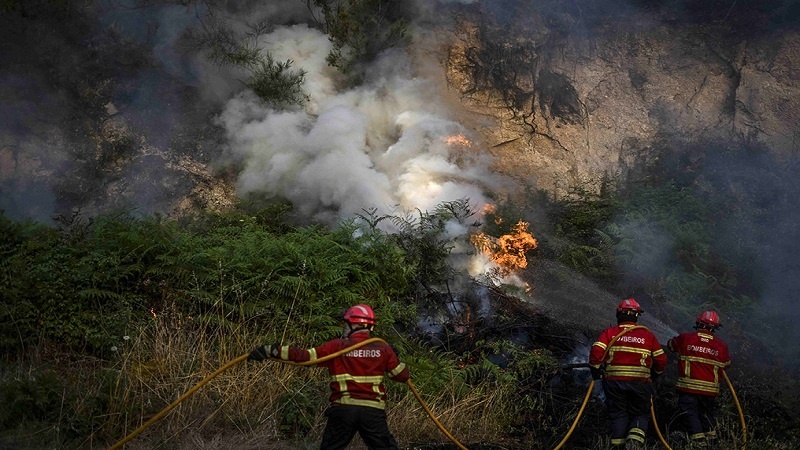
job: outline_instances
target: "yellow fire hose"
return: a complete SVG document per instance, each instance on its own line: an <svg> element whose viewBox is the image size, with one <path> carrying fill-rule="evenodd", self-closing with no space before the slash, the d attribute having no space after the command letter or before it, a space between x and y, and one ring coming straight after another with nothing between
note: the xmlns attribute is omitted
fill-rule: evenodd
<svg viewBox="0 0 800 450"><path fill-rule="evenodd" d="M554 450L560 450L570 437L583 413L590 397L594 386L594 379L590 383L580 409L574 420L572 425L564 437L555 448ZM602 359L604 360L614 343L625 334L636 329L647 329L645 326L637 325L636 326L625 328L610 341L606 348L604 355ZM663 437L659 429L655 418L655 414L651 397L651 413L654 423L654 427L657 431L658 436L663 445L669 450L672 450Z"/></svg>
<svg viewBox="0 0 800 450"><path fill-rule="evenodd" d="M164 409L110 448L109 450L115 450L120 448L144 430L163 417L171 410L184 400L190 396L201 387L214 378L231 367L243 361L247 360L249 353L240 356L229 362L201 381ZM317 365L318 364L340 356L353 350L374 342L386 342L379 338L371 338L321 358L312 361L298 362L279 360L274 360L281 362L294 365L305 366ZM414 386L409 379L406 383L409 387L417 400L439 429L461 450L469 450L447 431L435 417L421 397Z"/></svg>
<svg viewBox="0 0 800 450"><path fill-rule="evenodd" d="M567 441L575 429L579 420L583 413L590 397L593 389L594 383L594 379L590 383L581 406L571 426L568 431L564 437L555 448L554 450L560 450Z"/></svg>
<svg viewBox="0 0 800 450"><path fill-rule="evenodd" d="M450 434L436 418L423 400L418 392L414 386L409 378L406 383L420 404L432 420L441 431L461 450L468 450L465 446L460 443L457 439Z"/></svg>
<svg viewBox="0 0 800 450"><path fill-rule="evenodd" d="M653 428L655 429L659 439L667 450L672 450L663 436L658 425L655 413L653 396L651 398L651 405L650 407L651 417L653 421Z"/></svg>
<svg viewBox="0 0 800 450"><path fill-rule="evenodd" d="M115 450L120 448L144 430L160 419L180 403L191 395L201 387L217 376L231 367L248 359L249 353L240 356L224 365L197 384L168 406L124 438L112 446L109 450ZM461 450L469 450L458 441L435 417L409 379L406 383L415 397L437 427L441 431ZM379 338L371 338L317 360L298 363L290 361L276 360L281 362L294 365L305 366L315 365L329 360L373 342L386 342ZM560 450L572 435L589 401L594 385L594 379L589 385L580 408L571 426L565 436L553 450ZM739 414L743 432L742 450L746 449L747 430L743 411L735 390L724 370L723 375L732 395ZM660 440L667 450L672 450L661 433L657 423L652 397L651 400L651 415L655 429ZM643 326L635 326L623 330L611 340L606 349L605 357L613 344L624 334L635 329L647 329Z"/></svg>
<svg viewBox="0 0 800 450"><path fill-rule="evenodd" d="M747 430L743 410L740 403L735 390L726 372L723 369L722 373L728 387L731 393L738 411L743 434L742 450L746 449L747 437Z"/></svg>
<svg viewBox="0 0 800 450"><path fill-rule="evenodd" d="M111 447L110 450L114 450L120 448L134 437L167 414L171 410L184 400L190 396L201 387L214 378L231 367L247 359L250 354L244 354L229 362L201 381L164 409L128 435L123 439L118 442Z"/></svg>
<svg viewBox="0 0 800 450"><path fill-rule="evenodd" d="M742 450L746 449L747 431L743 410L740 403L735 390L726 372L722 371L724 378L733 398L738 411L743 433L743 437ZM584 411L592 392L594 385L594 379L590 383L583 401L578 413L575 418L572 425L565 436L560 443L556 446L554 450L559 450L564 445L571 435ZM653 424L659 439L667 450L673 450L666 441L661 432L657 421L653 401L652 397L650 411ZM637 325L623 330L611 340L606 349L603 360L616 340L626 333L635 329L646 329L646 327Z"/></svg>

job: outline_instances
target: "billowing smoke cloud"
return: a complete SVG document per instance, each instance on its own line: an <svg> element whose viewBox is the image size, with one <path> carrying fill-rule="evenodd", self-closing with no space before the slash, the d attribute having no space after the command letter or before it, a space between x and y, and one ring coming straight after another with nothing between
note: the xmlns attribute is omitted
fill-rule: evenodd
<svg viewBox="0 0 800 450"><path fill-rule="evenodd" d="M488 169L488 161L475 156L475 149L466 150L463 139L469 136L463 126L449 118L448 112L438 105L435 89L427 80L415 78L411 59L401 51L390 51L381 56L367 72L367 83L357 88L338 90L341 75L328 66L325 59L331 48L327 35L302 24L278 29L260 40L261 49L280 61L291 59L295 67L308 72L303 87L311 100L304 110L276 111L265 106L250 92L244 92L229 101L219 120L228 132L231 153L240 159L243 168L238 185L241 194L257 192L283 197L293 202L300 212L316 219L330 222L375 208L381 213L394 213L398 211L431 210L439 203L467 198L474 207L481 208L486 202L485 189L496 183Z"/></svg>
<svg viewBox="0 0 800 450"><path fill-rule="evenodd" d="M90 7L69 9L69 20L87 27L59 27L54 40L41 39L58 18L42 3L42 24L17 16L12 22L32 30L21 34L8 26L3 34L10 44L0 76L5 80L2 113L0 163L3 198L0 208L15 217L34 217L45 222L56 213L79 207L88 215L114 208L134 208L143 213L162 212L191 190L191 182L178 180L186 174L175 168L178 158L219 159L218 128L210 125L216 107L216 124L227 134L226 153L241 169L237 182L238 194L258 193L288 199L304 216L331 224L374 207L380 215L432 210L442 202L467 199L474 210L480 210L497 182L473 137L437 99L437 86L420 74L419 62L400 50L387 51L364 70L365 80L358 88L345 88L345 77L326 62L332 45L327 35L302 23L310 22L305 4L292 0L269 2L231 2L222 9L208 9L205 2L98 0ZM200 30L217 19L241 34L258 19L270 24L270 33L261 36L256 45L278 61L293 60L293 68L307 72L302 88L310 100L302 109L272 110L242 85L248 74L229 67L215 66L187 41L187 32ZM53 73L45 74L37 59L28 58L26 47L59 57ZM446 225L451 237L465 237L468 226L454 222ZM461 255L472 250L465 242L453 252Z"/></svg>

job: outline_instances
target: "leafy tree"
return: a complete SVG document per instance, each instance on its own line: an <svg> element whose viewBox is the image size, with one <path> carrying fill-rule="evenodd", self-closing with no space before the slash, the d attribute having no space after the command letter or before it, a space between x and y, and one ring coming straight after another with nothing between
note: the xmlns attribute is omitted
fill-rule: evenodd
<svg viewBox="0 0 800 450"><path fill-rule="evenodd" d="M359 65L373 60L384 50L407 43L407 25L408 5L406 1L392 0L305 0L311 12L319 11L322 17L316 17L317 22L333 44L333 48L326 59L330 65L350 74L357 70Z"/></svg>
<svg viewBox="0 0 800 450"><path fill-rule="evenodd" d="M309 97L303 92L301 87L305 77L305 70L291 71L292 59L284 62L275 62L271 55L267 54L258 60L258 64L252 69L252 73L246 83L261 99L278 107L284 107L292 105L301 105L307 101Z"/></svg>
<svg viewBox="0 0 800 450"><path fill-rule="evenodd" d="M234 66L242 69L249 74L244 84L254 91L259 98L273 107L280 108L303 104L308 101L308 97L301 88L306 76L306 71L292 69L293 61L290 59L282 62L276 61L269 52L264 52L257 44L258 38L271 30L272 25L267 22L261 21L249 24L245 33L238 33L231 29L223 20L212 14L206 20L201 29L190 34L189 39L195 48L206 51L210 59L221 66Z"/></svg>
<svg viewBox="0 0 800 450"><path fill-rule="evenodd" d="M459 311L458 304L477 310L476 299L460 298L450 290L454 285L468 282L466 275L455 270L450 260L451 252L456 246L455 238L448 233L448 224L457 223L463 226L474 213L469 204L468 198L454 201L440 203L432 212L418 211L416 216L412 215L389 217L398 231L391 235L392 241L404 252L407 263L411 265L411 279L416 303L425 307L430 316L441 315L455 317Z"/></svg>

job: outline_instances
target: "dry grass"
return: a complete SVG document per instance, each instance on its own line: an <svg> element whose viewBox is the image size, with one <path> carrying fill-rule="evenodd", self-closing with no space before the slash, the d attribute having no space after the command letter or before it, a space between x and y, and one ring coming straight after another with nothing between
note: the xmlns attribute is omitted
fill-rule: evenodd
<svg viewBox="0 0 800 450"><path fill-rule="evenodd" d="M60 375L79 388L81 394L69 401L65 393L58 422L20 433L13 441L0 440L0 446L17 441L24 448L53 448L34 444L38 435L48 435L52 442L58 442L59 430L67 425L71 416L89 416L99 423L76 448L105 448L123 438L217 369L264 341L263 333L248 328L200 324L179 315L161 314L131 334L131 338L120 342L118 359L110 363L92 358L62 359L55 364L64 371ZM126 449L276 449L309 449L318 447L325 420L323 413L327 404L328 384L326 371L273 363L245 362L234 366L214 379L126 445ZM532 430L523 442L509 436L509 406L520 400L513 384L483 383L458 391L458 373L446 374L442 389L435 389L422 378L415 379L415 386L440 422L464 444L471 447L492 448L546 448L546 441L557 442L570 426L573 417L561 417L551 428ZM388 416L389 426L402 446L408 448L444 448L451 443L430 419L407 387L390 383ZM729 410L720 415L720 448L739 448L742 436L738 417ZM787 450L793 446L783 443L784 436L765 436L761 430L748 429L748 448L754 450L766 449ZM31 370L44 362L58 359L58 353L43 347L32 352ZM578 440L594 442L585 448L603 448L607 441L601 436L588 437L584 434L580 440L576 437L569 443L577 445ZM105 391L111 400L106 409L100 410L91 401ZM670 433L666 436L675 450L684 448L680 433ZM590 423L599 413L595 411L583 419L576 433L591 429ZM659 418L671 429L677 429L677 418ZM349 449L364 449L363 443L357 437ZM314 335L299 345L314 345ZM721 406L731 401L723 395ZM284 324L276 324L274 330L281 330ZM544 405L532 408L545 410Z"/></svg>
<svg viewBox="0 0 800 450"><path fill-rule="evenodd" d="M492 390L496 385L483 384L473 387L466 395L460 396L451 391L445 390L438 392L426 391L423 385L417 388L433 413L444 427L463 444L473 443L501 443L508 438L503 434L507 432L502 422L508 409L508 393L501 390ZM390 414L390 422L398 432L402 432L406 442L435 442L450 443L425 412L411 393L401 400Z"/></svg>
<svg viewBox="0 0 800 450"><path fill-rule="evenodd" d="M126 448L157 448L162 442L170 448L316 448L325 423L323 414L327 401L328 372L276 363L243 362L229 369L212 380L132 441ZM164 314L155 318L122 345L115 367L117 374L113 401L102 433L120 440L218 368L263 342L264 337L243 327L231 330L202 326L180 317ZM478 387L461 398L453 391L427 392L424 385L416 386L431 410L450 432L464 442L495 442L501 439L502 428L492 420L503 409L497 393ZM448 439L435 426L407 387L392 386L388 414L389 425L401 445L415 443L448 443ZM313 396L301 419L309 424L302 436L288 437L280 431L281 403L290 395ZM356 438L350 448L363 448ZM305 342L300 345L312 345L320 343Z"/></svg>
<svg viewBox="0 0 800 450"><path fill-rule="evenodd" d="M165 314L153 318L150 324L137 330L133 337L123 345L115 368L118 372L105 432L121 438L138 427L217 369L240 356L262 342L263 336L243 328L215 327L193 323L185 318ZM206 384L136 439L141 440L183 440L182 435L192 435L189 446L197 449L197 439L219 440L220 430L233 429L243 436L275 439L278 435L275 418L275 404L287 385L299 379L313 380L313 376L299 368L271 364L244 362L230 368Z"/></svg>

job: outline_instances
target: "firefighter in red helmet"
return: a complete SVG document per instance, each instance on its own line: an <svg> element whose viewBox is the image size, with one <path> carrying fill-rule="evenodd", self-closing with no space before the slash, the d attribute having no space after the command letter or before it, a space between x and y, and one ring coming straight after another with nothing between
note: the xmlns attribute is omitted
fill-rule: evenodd
<svg viewBox="0 0 800 450"><path fill-rule="evenodd" d="M327 421L320 448L326 450L346 448L357 432L369 449L398 449L397 444L387 425L385 409L386 401L386 389L384 383L384 375L397 382L406 382L409 378L409 368L400 361L392 348L383 342L374 342L318 365L327 368L331 377L330 388L330 405L325 414ZM306 349L290 346L266 345L258 347L250 353L249 359L259 361L272 358L297 362L313 361L368 339L376 323L374 311L367 304L358 304L347 309L342 316L343 336L311 349Z"/></svg>
<svg viewBox="0 0 800 450"><path fill-rule="evenodd" d="M695 320L695 331L682 333L668 341L668 348L678 354L678 379L676 385L678 396L678 405L685 417L687 431L692 445L697 448L711 448L715 446L717 437L715 427L715 400L719 393L721 373L730 366L730 357L726 343L714 335L715 331L721 327L719 316L715 311L703 311Z"/></svg>
<svg viewBox="0 0 800 450"><path fill-rule="evenodd" d="M649 411L654 390L652 379L662 374L666 366L666 355L656 337L651 331L644 327L625 331L636 326L639 316L644 312L638 302L632 298L627 298L619 304L616 311L617 325L605 329L591 348L589 359L590 369L595 380L601 379L610 423L610 444L615 448L639 449L644 447L649 421Z"/></svg>

